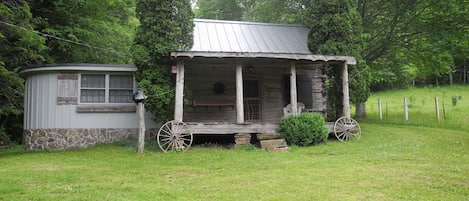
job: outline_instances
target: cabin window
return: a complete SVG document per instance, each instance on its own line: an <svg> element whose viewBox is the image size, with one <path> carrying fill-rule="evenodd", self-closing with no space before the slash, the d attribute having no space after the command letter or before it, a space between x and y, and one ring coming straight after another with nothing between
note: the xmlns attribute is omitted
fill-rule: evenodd
<svg viewBox="0 0 469 201"><path fill-rule="evenodd" d="M83 103L132 103L132 99L134 84L132 75L121 75L99 74L82 74L80 81L80 102Z"/></svg>

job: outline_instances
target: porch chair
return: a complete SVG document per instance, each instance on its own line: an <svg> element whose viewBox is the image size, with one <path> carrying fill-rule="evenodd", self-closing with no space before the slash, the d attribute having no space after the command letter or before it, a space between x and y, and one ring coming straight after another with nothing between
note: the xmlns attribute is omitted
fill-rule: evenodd
<svg viewBox="0 0 469 201"><path fill-rule="evenodd" d="M287 106L283 108L284 116L291 115L292 113L292 108L291 104L288 104ZM303 109L305 109L305 105L303 103L299 102L297 102L297 108L298 114L301 114Z"/></svg>

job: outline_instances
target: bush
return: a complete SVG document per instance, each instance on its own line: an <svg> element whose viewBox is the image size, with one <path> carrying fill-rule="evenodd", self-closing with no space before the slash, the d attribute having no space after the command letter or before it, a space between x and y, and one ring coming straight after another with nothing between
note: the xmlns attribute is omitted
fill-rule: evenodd
<svg viewBox="0 0 469 201"><path fill-rule="evenodd" d="M9 147L12 143L9 136L8 135L4 130L0 129L0 148L5 147Z"/></svg>
<svg viewBox="0 0 469 201"><path fill-rule="evenodd" d="M298 116L294 115L290 115L283 118L279 127L280 136L286 140L288 144L293 145L302 146L306 146L312 144L317 144L327 141L328 131L324 118L320 114L314 113L303 113Z"/></svg>

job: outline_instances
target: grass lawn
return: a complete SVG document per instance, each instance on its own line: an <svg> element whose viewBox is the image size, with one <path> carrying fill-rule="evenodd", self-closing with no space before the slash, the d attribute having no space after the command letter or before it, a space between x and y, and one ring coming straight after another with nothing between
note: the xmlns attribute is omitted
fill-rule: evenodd
<svg viewBox="0 0 469 201"><path fill-rule="evenodd" d="M0 150L0 200L469 200L469 135L463 131L407 126L384 126L365 123L361 125L363 130L361 141L342 143L335 141L313 147L292 147L289 153L276 153L260 150L209 148L195 147L186 152L162 153L148 150L142 155L137 155L135 149L127 146L105 145L83 150L23 153L20 148Z"/></svg>
<svg viewBox="0 0 469 201"><path fill-rule="evenodd" d="M404 90L400 92L388 92L373 94L367 104L371 104L379 97L388 101L388 111L386 119L381 121L377 118L375 106L368 105L369 119L360 123L362 134L360 141L343 143L336 141L309 147L292 147L288 153L267 152L263 150L246 148L228 149L216 147L194 147L186 152L162 153L149 146L143 155L137 155L135 147L114 145L102 145L83 150L36 152L24 153L20 147L0 150L0 200L426 200L469 200L469 130L467 126L469 114L469 87L454 87ZM436 123L433 112L426 112L433 101L423 97L436 94L448 94L442 98L447 105L447 119ZM391 101L397 104L406 93L414 96L412 108L409 122L403 121L399 110L391 110ZM456 93L461 94L462 98L455 107L451 105L451 98L447 104L447 97Z"/></svg>
<svg viewBox="0 0 469 201"><path fill-rule="evenodd" d="M367 122L396 124L443 128L469 131L469 86L453 85L455 86L436 87L414 88L403 90L392 90L373 94L368 100L366 104L368 117ZM404 100L405 96L408 100L409 121L405 121L404 114ZM436 118L435 100L435 96L438 96L439 102L440 121L438 122ZM382 105L382 112L383 120L379 121L378 99L381 99ZM453 96L457 100L453 105Z"/></svg>

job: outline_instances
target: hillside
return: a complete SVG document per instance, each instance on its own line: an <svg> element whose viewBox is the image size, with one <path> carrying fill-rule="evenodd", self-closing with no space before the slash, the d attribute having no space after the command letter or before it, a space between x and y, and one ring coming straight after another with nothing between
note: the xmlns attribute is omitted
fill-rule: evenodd
<svg viewBox="0 0 469 201"><path fill-rule="evenodd" d="M469 131L467 124L469 121L469 86L454 85L456 86L433 87L415 88L400 90L391 90L382 92L374 93L369 98L366 104L368 117L364 122L375 123L379 123L410 125L430 127L434 127ZM408 98L408 121L405 120L404 109L404 98ZM439 110L440 116L440 121L437 121L435 99L438 95ZM379 119L378 99L381 99L382 111L382 120Z"/></svg>

